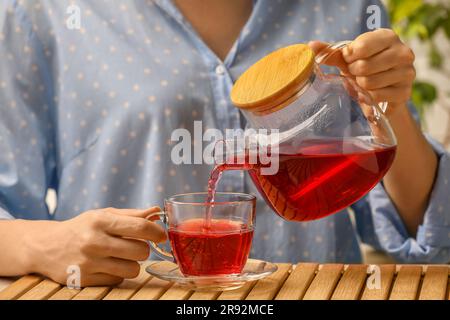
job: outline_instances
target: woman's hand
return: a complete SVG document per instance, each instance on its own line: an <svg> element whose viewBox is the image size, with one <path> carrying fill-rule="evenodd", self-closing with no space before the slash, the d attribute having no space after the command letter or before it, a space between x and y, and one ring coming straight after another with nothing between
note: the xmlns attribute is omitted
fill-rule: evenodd
<svg viewBox="0 0 450 320"><path fill-rule="evenodd" d="M396 136L398 144L395 159L389 171L383 179L384 187L398 212L411 236L415 236L419 225L422 223L437 172L438 159L433 149L425 138L406 105L411 96L412 88L416 73L413 65L415 57L411 49L406 46L392 30L386 29L381 29L363 34L358 37L338 54L332 55L327 64L340 68L343 73L354 78L361 88L365 89L371 96L376 103L388 102L387 116ZM309 44L316 53L326 48L327 44L315 41ZM361 102L366 102L364 98L360 96Z"/></svg>
<svg viewBox="0 0 450 320"><path fill-rule="evenodd" d="M365 33L356 38L353 42L343 49L341 55L336 55L327 63L339 67L343 73L353 76L360 87L368 91L375 103L388 102L390 106L406 105L411 96L413 83L416 75L414 64L415 56L412 50L402 42L395 32L389 29L380 29L375 31ZM327 44L315 41L309 44L316 53L325 48Z"/></svg>
<svg viewBox="0 0 450 320"><path fill-rule="evenodd" d="M165 240L165 232L160 226L146 219L151 213L160 212L159 208L155 207L147 210L115 209L111 208L88 211L70 220L62 222L28 222L30 226L35 225L26 233L25 242L27 249L28 262L31 267L29 271L42 274L62 284L66 284L68 275L67 268L73 265L79 267L81 272L81 286L106 285L111 285L119 283L126 278L134 278L139 274L140 266L138 262L147 259L149 255L149 246L144 240L159 242Z"/></svg>

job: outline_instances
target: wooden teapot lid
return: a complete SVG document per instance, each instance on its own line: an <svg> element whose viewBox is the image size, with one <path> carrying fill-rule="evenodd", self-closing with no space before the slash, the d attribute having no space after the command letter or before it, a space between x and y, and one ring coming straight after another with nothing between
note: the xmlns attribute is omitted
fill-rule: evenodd
<svg viewBox="0 0 450 320"><path fill-rule="evenodd" d="M295 44L275 51L260 60L253 65L241 75L234 85L231 92L231 99L235 106L242 109L256 112L261 111L267 111L278 106L297 93L303 85L310 77L314 67L314 53L309 46L302 44Z"/></svg>

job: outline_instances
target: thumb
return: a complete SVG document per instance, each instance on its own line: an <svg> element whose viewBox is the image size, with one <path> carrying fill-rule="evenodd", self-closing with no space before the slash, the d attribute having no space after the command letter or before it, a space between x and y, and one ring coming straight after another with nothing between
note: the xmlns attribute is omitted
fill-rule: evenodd
<svg viewBox="0 0 450 320"><path fill-rule="evenodd" d="M329 53L330 55L324 62L325 65L333 66L337 67L344 73L348 73L348 68L346 63L342 55L342 50L338 50L333 53L333 50L329 48L329 43L318 41L309 41L308 45L314 52L316 56L319 54L325 53Z"/></svg>
<svg viewBox="0 0 450 320"><path fill-rule="evenodd" d="M109 208L108 212L109 211L115 214L125 215L135 217L143 218L148 219L149 216L155 213L161 212L162 211L159 206L155 206L145 209L121 209ZM159 220L157 216L150 218L151 221Z"/></svg>
<svg viewBox="0 0 450 320"><path fill-rule="evenodd" d="M316 55L328 46L329 44L324 42L318 41L310 41L308 44L309 47L313 50Z"/></svg>
<svg viewBox="0 0 450 320"><path fill-rule="evenodd" d="M139 211L137 213L138 216L141 217L148 219L152 221L158 220L159 218L158 216L154 216L150 218L148 217L152 215L152 214L162 212L161 208L157 206L153 206L155 207L150 207L150 208Z"/></svg>

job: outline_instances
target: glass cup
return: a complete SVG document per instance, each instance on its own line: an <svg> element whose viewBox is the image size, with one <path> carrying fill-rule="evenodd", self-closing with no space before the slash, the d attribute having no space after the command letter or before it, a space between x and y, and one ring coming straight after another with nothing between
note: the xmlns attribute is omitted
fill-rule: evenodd
<svg viewBox="0 0 450 320"><path fill-rule="evenodd" d="M240 193L216 193L214 202L209 203L206 201L208 193L200 193L182 194L173 196L165 200L164 212L155 213L148 218L158 216L165 225L172 250L172 253L166 252L153 242L149 242L151 248L159 258L170 261L175 262L184 276L209 276L232 275L240 274L245 266L249 253L253 236L255 217L256 198L252 195Z"/></svg>

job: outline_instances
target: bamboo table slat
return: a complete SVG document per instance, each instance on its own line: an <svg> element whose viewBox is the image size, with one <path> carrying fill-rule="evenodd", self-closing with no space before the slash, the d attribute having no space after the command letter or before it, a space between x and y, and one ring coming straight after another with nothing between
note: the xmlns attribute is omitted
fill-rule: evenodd
<svg viewBox="0 0 450 320"><path fill-rule="evenodd" d="M74 298L75 296L79 294L81 290L69 288L67 287L63 287L62 289L58 291L49 298L49 300L70 300Z"/></svg>
<svg viewBox="0 0 450 320"><path fill-rule="evenodd" d="M350 265L344 272L336 288L335 289L331 298L333 300L357 300L363 287L366 283L367 277L367 265Z"/></svg>
<svg viewBox="0 0 450 320"><path fill-rule="evenodd" d="M445 299L448 286L446 283L448 282L449 272L447 267L437 266L429 266L426 271L423 281L419 297L419 300L441 300Z"/></svg>
<svg viewBox="0 0 450 320"><path fill-rule="evenodd" d="M274 273L266 278L259 281L254 286L249 293L245 299L248 300L271 300L274 298L289 275L292 265L290 264L278 264L278 270Z"/></svg>
<svg viewBox="0 0 450 320"><path fill-rule="evenodd" d="M46 300L50 297L57 291L61 288L61 285L50 280L46 279L45 279L19 297L19 300Z"/></svg>
<svg viewBox="0 0 450 320"><path fill-rule="evenodd" d="M130 280L126 280L116 288L113 288L102 300L128 300L140 289L149 281L151 277L145 270L146 263L144 264L140 271L140 272L137 278Z"/></svg>
<svg viewBox="0 0 450 320"><path fill-rule="evenodd" d="M161 280L157 278L151 278L136 294L132 296L131 300L157 300L168 290L172 287L173 283Z"/></svg>
<svg viewBox="0 0 450 320"><path fill-rule="evenodd" d="M315 276L316 271L318 267L318 264L314 264L301 264L297 265L290 275L288 279L282 287L275 300L299 300L303 298L306 291L310 285Z"/></svg>
<svg viewBox="0 0 450 320"><path fill-rule="evenodd" d="M341 276L344 265L340 264L330 264L328 265L324 265L317 273L306 293L303 299L306 300L328 300L331 296L338 281Z"/></svg>
<svg viewBox="0 0 450 320"><path fill-rule="evenodd" d="M236 290L226 291L223 292L218 296L217 300L243 300L247 297L249 293L253 288L256 284L256 281L252 281L254 282L249 282L247 283L242 287Z"/></svg>
<svg viewBox="0 0 450 320"><path fill-rule="evenodd" d="M279 263L277 272L262 280L250 282L238 289L229 291L194 291L185 287L153 277L144 270L148 263L142 263L141 273L134 279L126 280L118 286L112 287L91 287L78 289L71 289L39 276L29 275L19 278L0 292L0 300L132 300L290 300L388 300L441 300L450 299L450 284L449 280L450 266L446 265L430 265L426 266L414 265L357 265L302 263L295 265L284 263ZM160 262L155 266L161 270L168 270L174 266L169 263L165 262Z"/></svg>
<svg viewBox="0 0 450 320"><path fill-rule="evenodd" d="M19 298L19 297L42 281L42 278L37 276L32 275L28 275L23 277L16 281L5 289L0 292L0 300L13 300Z"/></svg>
<svg viewBox="0 0 450 320"><path fill-rule="evenodd" d="M414 300L417 298L418 290L420 284L422 272L422 268L419 266L401 266L394 283L392 289L389 299L392 300Z"/></svg>

